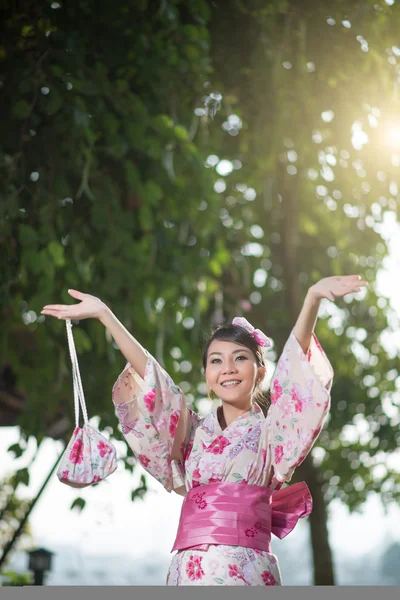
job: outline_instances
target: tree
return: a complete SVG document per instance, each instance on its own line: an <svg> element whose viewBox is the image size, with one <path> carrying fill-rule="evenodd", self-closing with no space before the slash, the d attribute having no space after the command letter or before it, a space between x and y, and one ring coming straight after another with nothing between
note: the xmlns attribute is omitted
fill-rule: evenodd
<svg viewBox="0 0 400 600"><path fill-rule="evenodd" d="M371 282L367 303L338 302L338 308L326 307L326 319L318 325L318 334L336 370L331 417L315 451L296 472L296 478L305 478L310 485L315 505L310 519L316 584L334 584L334 576L326 526L328 502L339 496L354 511L372 491L380 493L384 503L399 497L399 473L386 465L386 454L398 448L399 398L394 384L398 373L396 363L383 348L381 334L388 326L389 309L385 298L378 298L373 283L388 249L381 234L385 213L397 213L396 169L399 159L384 132L397 107L398 68L395 61L400 51L396 45L400 8L377 2L302 3L278 1L265 3L229 2L215 9L211 27L214 65L232 118L220 115L226 145L219 143L220 156L241 162L244 168L229 175L225 195L226 208L223 219L235 266L224 272L224 315L230 319L242 306L252 310L252 318L270 334L280 350L295 321L308 285L329 274L359 272ZM367 130L371 143L365 146Z"/></svg>
<svg viewBox="0 0 400 600"><path fill-rule="evenodd" d="M201 145L208 124L193 143L200 119L193 112L205 92L203 84L210 69L206 21L209 11L206 2L159 4L156 13L150 3L117 2L99 11L95 2L65 5L24 1L15 12L11 5L4 23L1 70L4 114L10 117L1 124L5 150L2 155L2 250L3 254L2 313L7 325L1 332L2 362L12 374L14 385L29 401L18 422L24 430L40 439L50 427L72 412L64 324L38 316L44 303L69 299L65 291L70 287L87 289L105 299L140 340L161 360L172 363L172 357L164 355L164 346L178 345L194 324L184 314L189 302L201 310L201 305L217 287L214 277L228 257L222 243L210 239L219 211L212 175L204 171ZM89 411L101 415L103 426L114 425L109 395L104 393L122 366L117 353L96 323L83 323L74 331L84 382L89 392Z"/></svg>

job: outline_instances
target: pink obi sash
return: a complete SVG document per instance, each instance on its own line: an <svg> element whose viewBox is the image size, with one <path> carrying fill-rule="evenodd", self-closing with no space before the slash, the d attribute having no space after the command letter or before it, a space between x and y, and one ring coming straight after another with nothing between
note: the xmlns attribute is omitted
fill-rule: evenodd
<svg viewBox="0 0 400 600"><path fill-rule="evenodd" d="M268 488L256 485L243 485L235 483L219 482L197 486L189 491L183 503L177 535L172 551L188 549L206 549L211 544L247 547L270 552L271 533L282 539L293 530L299 518L303 518L309 515L312 509L312 497L305 482L297 483L283 489L273 492Z"/></svg>

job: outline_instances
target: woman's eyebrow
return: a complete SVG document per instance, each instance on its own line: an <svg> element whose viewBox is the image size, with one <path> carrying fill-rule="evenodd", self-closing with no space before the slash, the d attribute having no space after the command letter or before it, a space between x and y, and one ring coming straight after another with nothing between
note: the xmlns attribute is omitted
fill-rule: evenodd
<svg viewBox="0 0 400 600"><path fill-rule="evenodd" d="M232 354L235 354L243 352L247 353L250 352L246 349L240 349L233 351ZM213 352L208 355L210 356L214 354L217 355L222 355L222 353L220 352Z"/></svg>

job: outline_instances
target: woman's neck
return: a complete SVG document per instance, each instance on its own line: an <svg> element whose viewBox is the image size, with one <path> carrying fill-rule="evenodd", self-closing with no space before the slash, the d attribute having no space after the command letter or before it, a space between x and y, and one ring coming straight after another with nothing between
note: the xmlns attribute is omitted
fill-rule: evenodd
<svg viewBox="0 0 400 600"><path fill-rule="evenodd" d="M233 421L251 409L252 403L246 406L239 407L229 404L223 402L221 406L218 411L220 424L222 429L229 426Z"/></svg>

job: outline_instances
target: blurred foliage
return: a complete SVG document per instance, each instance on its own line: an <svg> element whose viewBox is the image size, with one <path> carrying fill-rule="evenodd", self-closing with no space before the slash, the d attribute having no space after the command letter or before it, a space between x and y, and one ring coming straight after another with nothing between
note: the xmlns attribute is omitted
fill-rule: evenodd
<svg viewBox="0 0 400 600"><path fill-rule="evenodd" d="M21 499L17 493L17 487L18 483L14 475L3 478L0 484L0 549L4 549L8 541L11 539L23 518L29 508L30 501L25 498ZM32 535L30 528L29 523L25 523L16 545L16 549L22 549L31 543Z"/></svg>
<svg viewBox="0 0 400 600"><path fill-rule="evenodd" d="M0 586L29 586L33 585L33 577L31 573L21 573L10 570L7 570L0 572Z"/></svg>
<svg viewBox="0 0 400 600"><path fill-rule="evenodd" d="M68 413L72 423L72 391L64 323L38 316L44 303L71 301L65 290L71 287L102 297L140 342L161 361L193 402L203 395L199 350L209 325L251 311L250 320L274 339L276 348L268 357L275 360L294 322L307 288L321 277L358 272L371 283L365 300L347 299L324 305L317 333L336 371L331 416L313 454L326 502L339 497L354 511L372 491L380 494L384 503L400 498L400 476L387 459L399 446L398 360L382 346L382 332L398 327L387 300L379 297L374 280L387 255L385 219L397 219L399 150L392 147L384 135L398 120L400 7L380 0L332 0L329 5L312 0L227 1L211 4L202 0L129 3L121 0L100 7L90 0L79 3L36 3L26 0L9 9L1 30L0 71L2 94L1 150L1 308L4 325L0 331L0 349L17 375L17 386L30 401L19 423L25 434L43 438L46 426ZM120 356L98 322L81 322L74 331L90 416L99 415L101 427L120 440L109 391L122 365ZM133 471L137 461L128 453L124 466Z"/></svg>
<svg viewBox="0 0 400 600"><path fill-rule="evenodd" d="M30 401L19 423L24 431L40 440L48 426L72 412L71 386L64 324L39 316L44 303L70 300L66 289L73 287L101 296L145 346L171 369L173 360L163 350L176 344L192 351L184 321L187 302L204 312L204 305L218 287L216 276L228 260L223 241L211 237L219 223L219 198L213 189L214 175L204 170L204 142L209 124L192 113L195 106L201 102L210 68L207 2L161 3L155 13L148 2L132 3L120 1L99 10L96 3L36 3L27 1L11 7L3 23L0 73L3 113L9 117L1 122L4 143L1 158L1 248L2 256L1 307L4 323L0 336L1 357L11 364L17 378L17 387ZM74 331L88 402L89 415L100 414L102 426L116 427L108 390L122 366L120 356L96 322L83 322Z"/></svg>

